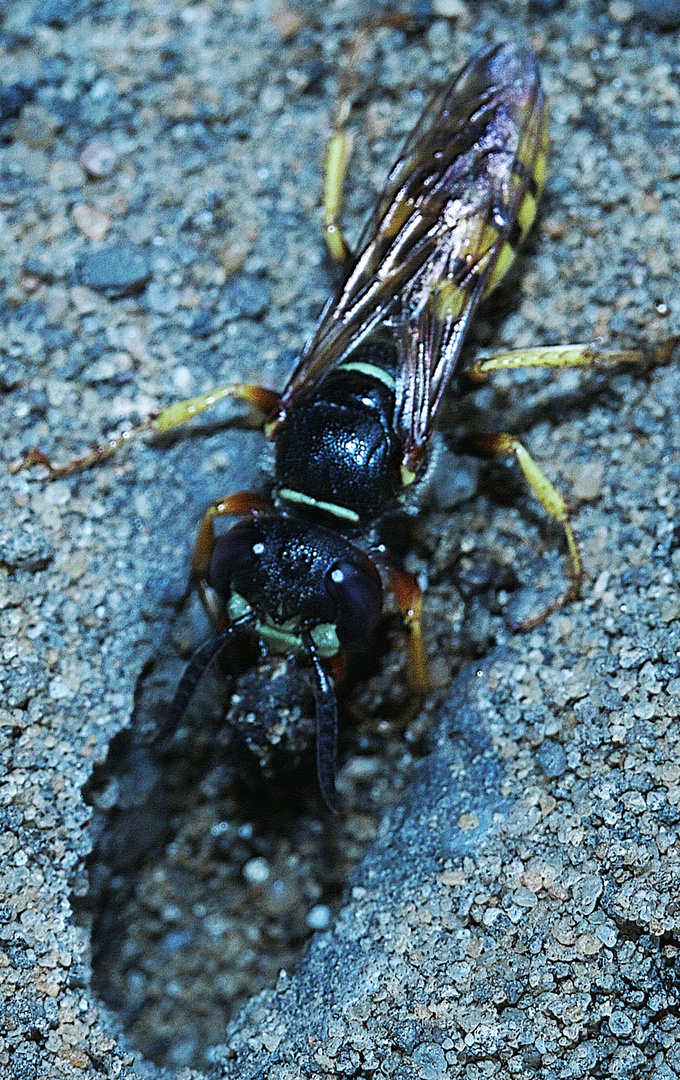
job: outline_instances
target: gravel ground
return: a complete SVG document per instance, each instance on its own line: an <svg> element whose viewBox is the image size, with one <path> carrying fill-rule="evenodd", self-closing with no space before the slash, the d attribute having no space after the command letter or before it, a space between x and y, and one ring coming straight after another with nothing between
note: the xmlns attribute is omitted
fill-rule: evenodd
<svg viewBox="0 0 680 1080"><path fill-rule="evenodd" d="M678 360L649 371L499 378L464 405L465 419L517 433L579 509L575 521L590 576L581 599L524 636L508 628L562 588L563 544L509 467L483 468L454 456L446 444L405 559L430 580L425 603L433 692L419 717L398 723L403 642L392 624L358 672L343 736L339 821L324 812L302 740L311 708L304 674L274 661L249 671L225 732L219 677L204 691L175 755L153 756L146 743L192 646L207 632L184 588L193 531L209 499L259 483L263 440L220 417L167 447L137 444L102 467L48 484L42 470L0 473L2 704L0 971L4 1016L0 1032L0 1077L224 1077L310 1080L328 1076L460 1079L680 1076L678 988L680 845L680 546L673 521L679 475ZM61 461L167 403L236 377L280 387L331 286L319 229L321 162L341 70L358 25L376 6L351 1L184 3L174 0L19 0L2 14L0 131L3 297L0 373L4 463L37 446ZM627 1L474 5L437 0L418 7L422 24L374 30L360 63L356 146L346 198L349 235L355 232L429 91L487 41L529 40L539 53L551 107L552 157L542 212L511 282L478 319L471 350L597 339L615 347L659 344L680 331L678 5ZM248 753L260 711L289 725L293 754Z"/></svg>

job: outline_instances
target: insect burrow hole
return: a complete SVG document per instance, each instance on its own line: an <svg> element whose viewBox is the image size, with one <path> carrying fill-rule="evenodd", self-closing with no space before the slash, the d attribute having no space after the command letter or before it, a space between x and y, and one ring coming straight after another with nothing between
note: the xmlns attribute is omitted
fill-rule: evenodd
<svg viewBox="0 0 680 1080"><path fill-rule="evenodd" d="M131 724L111 740L107 756L84 787L84 799L92 809L92 850L73 902L91 932L92 986L136 1051L159 1066L209 1068L212 1048L223 1042L227 1020L254 994L292 975L312 934L331 925L349 873L375 835L384 808L401 797L414 755L402 729L351 717L341 703L338 789L341 811L337 819L330 816L319 795L314 752L314 697L307 664L274 654L262 659L247 638L221 654L207 671L177 733L167 745L153 745L184 661L166 645L140 676ZM238 672L231 687L226 674Z"/></svg>

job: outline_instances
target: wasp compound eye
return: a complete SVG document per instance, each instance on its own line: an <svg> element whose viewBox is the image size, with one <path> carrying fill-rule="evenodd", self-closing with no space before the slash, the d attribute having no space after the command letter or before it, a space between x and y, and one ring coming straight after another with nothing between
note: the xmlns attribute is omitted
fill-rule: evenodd
<svg viewBox="0 0 680 1080"><path fill-rule="evenodd" d="M325 585L327 593L337 606L336 627L339 640L344 644L358 639L368 634L376 626L382 610L382 588L378 573L367 559L365 568L344 560L338 560L330 567L325 576Z"/></svg>
<svg viewBox="0 0 680 1080"><path fill-rule="evenodd" d="M237 524L228 532L216 540L209 568L208 583L223 599L229 596L236 581L244 574L251 574L257 566L264 549L264 539L257 525L249 520Z"/></svg>

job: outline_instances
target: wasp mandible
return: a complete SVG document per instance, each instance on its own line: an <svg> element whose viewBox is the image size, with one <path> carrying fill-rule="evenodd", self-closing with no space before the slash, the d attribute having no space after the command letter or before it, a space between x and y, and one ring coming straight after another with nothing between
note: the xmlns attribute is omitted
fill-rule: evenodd
<svg viewBox="0 0 680 1080"><path fill-rule="evenodd" d="M380 538L380 522L413 499L426 468L431 439L446 389L459 364L462 344L475 311L505 275L534 219L544 178L547 143L544 100L536 56L526 45L499 44L480 51L431 100L397 158L354 254L350 254L337 220L347 155L346 136L339 127L329 145L324 199L326 240L332 255L343 263L341 284L327 304L282 393L249 384L231 384L170 407L142 426L60 469L35 450L21 464L40 462L58 476L101 460L139 431L166 432L227 397L241 399L260 411L263 432L274 445L274 477L269 495L242 492L214 501L203 516L194 548L191 576L216 629L190 660L171 705L166 731L177 725L204 670L229 639L244 633L255 635L265 648L307 655L312 668L317 712L317 764L320 789L329 808L336 809L335 778L337 707L335 690L345 648L372 633L382 613L384 586L392 589L409 632L410 678L416 692L425 690L427 679L421 628L421 593L414 578L393 566ZM577 595L584 570L565 501L516 437L500 434L476 440L476 449L494 455L515 455L532 491L549 515L563 526L569 556L570 586L542 615ZM505 352L473 364L464 375L479 383L495 370L525 367L595 366L643 359L637 352L602 353L585 345ZM225 515L239 519L225 534L215 535L214 520Z"/></svg>

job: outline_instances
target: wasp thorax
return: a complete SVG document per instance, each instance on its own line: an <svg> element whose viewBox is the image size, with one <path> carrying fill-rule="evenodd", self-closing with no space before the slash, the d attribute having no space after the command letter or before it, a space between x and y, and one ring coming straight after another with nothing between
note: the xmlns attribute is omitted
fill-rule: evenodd
<svg viewBox="0 0 680 1080"><path fill-rule="evenodd" d="M388 374L376 365L360 361L354 366L344 365L325 380L320 392L301 404L290 416L276 439L276 477L280 497L287 503L324 512L332 519L354 523L374 519L396 507L401 485L399 474L400 446L391 425L394 400Z"/></svg>

